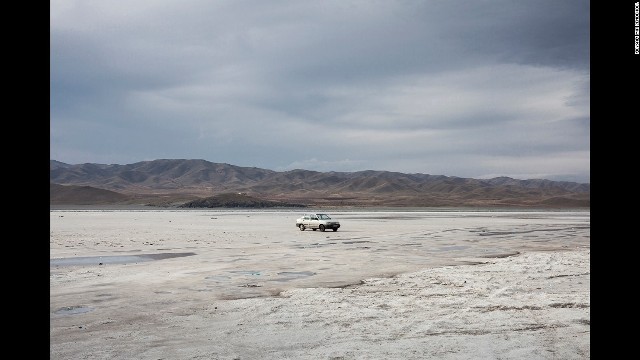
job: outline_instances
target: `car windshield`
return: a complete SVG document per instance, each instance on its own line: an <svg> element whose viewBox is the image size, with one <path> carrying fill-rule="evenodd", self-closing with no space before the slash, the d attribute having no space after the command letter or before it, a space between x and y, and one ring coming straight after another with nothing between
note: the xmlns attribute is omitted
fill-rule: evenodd
<svg viewBox="0 0 640 360"><path fill-rule="evenodd" d="M318 218L321 220L327 220L331 219L328 215L324 214L318 214Z"/></svg>

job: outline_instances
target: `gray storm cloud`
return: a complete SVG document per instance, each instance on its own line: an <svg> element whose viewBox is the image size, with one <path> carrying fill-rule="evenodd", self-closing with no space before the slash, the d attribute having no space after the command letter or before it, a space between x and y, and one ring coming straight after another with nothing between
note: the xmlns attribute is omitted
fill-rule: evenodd
<svg viewBox="0 0 640 360"><path fill-rule="evenodd" d="M323 171L354 171L370 169L479 178L497 176L590 182L589 1L550 1L520 2L493 0L465 3L442 1L129 1L91 2L52 0L50 14L50 134L51 159L71 163L126 163L163 158L189 158L279 170L299 168Z"/></svg>

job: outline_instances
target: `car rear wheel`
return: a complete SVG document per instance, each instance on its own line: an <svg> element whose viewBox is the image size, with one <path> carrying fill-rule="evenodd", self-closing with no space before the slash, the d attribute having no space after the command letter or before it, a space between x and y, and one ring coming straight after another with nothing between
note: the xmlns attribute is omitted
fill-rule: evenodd
<svg viewBox="0 0 640 360"><path fill-rule="evenodd" d="M333 230L335 233L338 229L337 228L333 228Z"/></svg>
<svg viewBox="0 0 640 360"><path fill-rule="evenodd" d="M320 226L319 224L319 228L321 232L324 232L325 230L325 226L321 224Z"/></svg>
<svg viewBox="0 0 640 360"><path fill-rule="evenodd" d="M299 224L299 227L300 231L304 231L305 230L305 226L301 224L300 226Z"/></svg>

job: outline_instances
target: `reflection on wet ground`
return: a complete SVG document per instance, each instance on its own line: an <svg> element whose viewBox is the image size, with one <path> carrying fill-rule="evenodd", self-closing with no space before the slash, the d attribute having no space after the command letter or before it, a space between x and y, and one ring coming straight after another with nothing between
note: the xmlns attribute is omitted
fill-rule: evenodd
<svg viewBox="0 0 640 360"><path fill-rule="evenodd" d="M569 231L585 229L590 229L590 226L581 226L577 227L573 227L562 229L553 228L543 229L533 229L517 231L497 231L491 232L484 229L478 231L478 236L487 236L506 235L510 235L530 233L545 231L552 231L557 232L560 230Z"/></svg>

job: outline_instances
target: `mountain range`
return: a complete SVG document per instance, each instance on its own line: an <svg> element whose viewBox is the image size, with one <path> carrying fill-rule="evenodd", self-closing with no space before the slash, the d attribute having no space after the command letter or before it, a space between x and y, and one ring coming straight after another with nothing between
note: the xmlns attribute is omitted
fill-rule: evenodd
<svg viewBox="0 0 640 360"><path fill-rule="evenodd" d="M192 159L161 159L124 165L87 163L73 165L50 159L50 205L142 205L172 207L198 207L226 206L220 196L240 195L251 204L273 203L296 206L335 207L491 207L590 208L590 184L539 179L521 180L505 177L478 179L416 173L406 173L370 170L351 172L322 172L299 169L287 171L276 171L253 167L245 167ZM237 197L233 201L233 207L243 206Z"/></svg>

